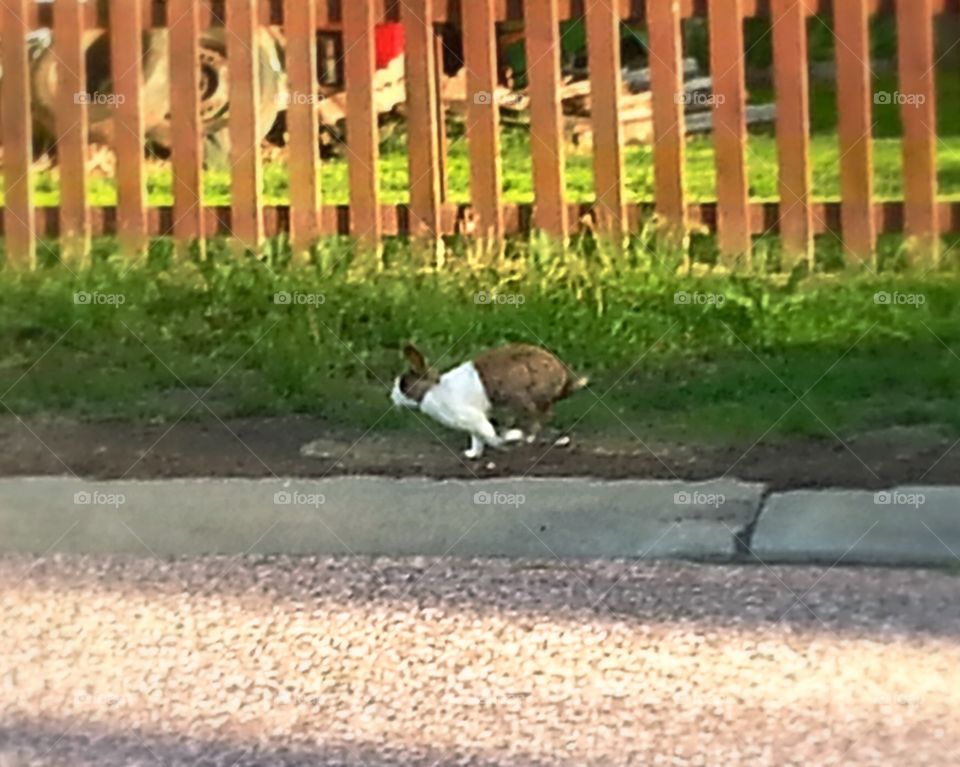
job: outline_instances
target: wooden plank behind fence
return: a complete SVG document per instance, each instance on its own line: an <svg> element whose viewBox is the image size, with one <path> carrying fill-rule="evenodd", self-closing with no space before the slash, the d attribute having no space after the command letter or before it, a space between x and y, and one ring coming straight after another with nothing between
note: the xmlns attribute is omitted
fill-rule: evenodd
<svg viewBox="0 0 960 767"><path fill-rule="evenodd" d="M620 32L619 15L610 0L585 0L591 87L591 104L593 123L594 167L597 222L600 232L615 238L624 235L627 229L625 190L623 168L623 134L620 116L622 98Z"/></svg>
<svg viewBox="0 0 960 767"><path fill-rule="evenodd" d="M772 0L772 32L773 38L775 87L777 98L777 119L776 124L779 159L780 228L784 257L783 267L787 271L799 262L810 262L813 256L813 226L811 204L810 124L807 28L806 4L803 0Z"/></svg>
<svg viewBox="0 0 960 767"><path fill-rule="evenodd" d="M83 42L84 32L84 4L78 0L56 0L54 20L54 50L57 62L56 124L58 136L57 153L60 176L61 201L59 210L62 259L71 262L83 259L89 253L90 239L90 218L87 195L86 153L88 144L86 61Z"/></svg>
<svg viewBox="0 0 960 767"><path fill-rule="evenodd" d="M412 234L437 237L440 233L441 183L440 136L437 90L438 68L436 55L437 51L434 29L430 20L433 15L433 0L404 0L402 10L406 41L406 87L409 136L416 139L409 142L410 205Z"/></svg>
<svg viewBox="0 0 960 767"><path fill-rule="evenodd" d="M29 0L4 0L0 5L0 31L2 35L2 114L3 166L5 190L5 208L4 215L6 264L18 267L31 267L35 264L36 249L32 170L32 125L30 103L30 77L26 39Z"/></svg>
<svg viewBox="0 0 960 767"><path fill-rule="evenodd" d="M496 101L496 92L498 81L495 23L496 11L494 0L472 0L462 6L462 27L467 83L468 114L467 125L471 173L471 199L477 225L477 234L483 237L500 238L505 230L502 209L502 175L499 131L500 127L499 107Z"/></svg>
<svg viewBox="0 0 960 767"><path fill-rule="evenodd" d="M731 265L751 251L749 209L749 192L746 159L747 142L743 16L742 0L709 0L709 19L711 74L713 81L714 140L716 165L718 214L718 246L724 261Z"/></svg>
<svg viewBox="0 0 960 767"><path fill-rule="evenodd" d="M679 0L669 0L648 5L654 141L654 176L656 209L670 235L678 240L686 231L685 178L685 119L682 32Z"/></svg>
<svg viewBox="0 0 960 767"><path fill-rule="evenodd" d="M205 235L203 208L203 132L200 114L200 99L201 81L199 35L200 27L200 4L194 0L169 0L167 11L170 40L170 65L172 166L174 185L174 235L182 251L196 241L202 249Z"/></svg>
<svg viewBox="0 0 960 767"><path fill-rule="evenodd" d="M348 114L347 120L351 229L353 235L371 244L379 241L382 229L379 212L379 191L378 178L379 144L378 120L374 102L375 95L373 81L376 69L374 26L377 20L376 4L371 0L348 0L343 6L345 76Z"/></svg>
<svg viewBox="0 0 960 767"><path fill-rule="evenodd" d="M561 54L558 0L527 0L525 8L526 26L526 56L528 64L528 91L530 95L531 147L536 205L535 210L536 224L539 229L557 238L564 238L568 231L568 219L565 198L565 152L561 86Z"/></svg>
<svg viewBox="0 0 960 767"><path fill-rule="evenodd" d="M871 108L872 96L868 18L868 0L844 0L842 11L834 14L834 32L836 37L838 129L841 158L842 217L844 245L847 253L859 262L870 262L873 258L876 235L876 227L873 216L873 173Z"/></svg>
<svg viewBox="0 0 960 767"><path fill-rule="evenodd" d="M111 68L116 102L113 134L116 157L118 236L121 251L129 256L136 257L144 252L147 244L147 223L144 151L145 143L144 134L142 45L143 11L143 0L110 0Z"/></svg>
<svg viewBox="0 0 960 767"><path fill-rule="evenodd" d="M291 96L287 114L287 124L289 132L289 167L290 179L292 242L295 252L303 254L315 243L319 235L320 182L318 172L320 168L319 138L319 119L314 100L318 93L317 80L316 0L285 0L285 31L287 43L287 71Z"/></svg>
<svg viewBox="0 0 960 767"><path fill-rule="evenodd" d="M915 239L915 255L935 260L939 249L937 191L937 154L935 68L934 60L935 50L932 7L932 0L902 0L897 3L899 81L899 89L902 100L901 110L903 126L903 164L907 235Z"/></svg>
<svg viewBox="0 0 960 767"><path fill-rule="evenodd" d="M230 81L229 92L230 102L229 123L231 147L231 230L239 245L246 250L258 250L263 237L262 184L262 162L260 150L260 81L258 44L259 19L255 0L228 0L226 8L227 45Z"/></svg>

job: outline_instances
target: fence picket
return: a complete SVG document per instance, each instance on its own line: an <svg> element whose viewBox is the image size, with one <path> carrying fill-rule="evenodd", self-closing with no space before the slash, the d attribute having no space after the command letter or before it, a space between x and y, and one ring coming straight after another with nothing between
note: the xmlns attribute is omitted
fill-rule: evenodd
<svg viewBox="0 0 960 767"><path fill-rule="evenodd" d="M115 101L113 140L116 155L118 239L122 253L135 259L144 253L147 245L147 219L144 151L145 147L142 93L143 89L143 41L144 5L142 0L110 0L109 17L111 44L111 64Z"/></svg>
<svg viewBox="0 0 960 767"><path fill-rule="evenodd" d="M561 48L558 0L527 0L525 11L526 25L526 53L528 64L528 90L530 94L530 142L534 177L536 226L556 238L564 238L568 231L568 214L565 198L565 146L561 92Z"/></svg>
<svg viewBox="0 0 960 767"><path fill-rule="evenodd" d="M872 92L868 16L869 0L845 0L842 13L834 13L834 31L838 41L836 48L837 73L838 132L841 157L842 226L845 249L850 256L861 263L870 263L874 258L876 231L873 206Z"/></svg>
<svg viewBox="0 0 960 767"><path fill-rule="evenodd" d="M171 111L172 168L174 185L173 234L182 252L196 241L203 250L205 233L202 184L203 180L203 133L200 112L201 77L199 36L200 32L200 5L194 0L170 0L167 10L170 44L170 76L171 98L177 104Z"/></svg>
<svg viewBox="0 0 960 767"><path fill-rule="evenodd" d="M378 244L382 233L379 203L378 168L379 158L379 134L373 82L376 70L374 26L377 20L377 10L375 0L350 0L343 5L344 53L348 117L347 121L351 232L353 236L369 244Z"/></svg>
<svg viewBox="0 0 960 767"><path fill-rule="evenodd" d="M258 45L259 18L256 0L228 0L226 10L227 47L230 82L229 89L230 106L229 117L231 175L231 230L237 244L245 250L257 251L263 239L262 180L262 160L260 150L260 79Z"/></svg>
<svg viewBox="0 0 960 767"><path fill-rule="evenodd" d="M289 81L290 100L287 106L287 124L289 133L288 164L290 176L291 215L290 219L292 244L295 251L302 256L315 244L319 234L319 212L321 201L319 174L320 165L319 140L319 120L315 103L317 92L317 13L316 0L285 0L284 26L287 42L287 66Z"/></svg>
<svg viewBox="0 0 960 767"><path fill-rule="evenodd" d="M57 59L56 127L59 137L57 149L60 172L61 198L60 210L61 258L68 263L82 260L88 255L90 246L90 217L87 193L86 155L88 143L86 61L83 41L85 25L84 4L78 0L56 0L54 19L54 43Z"/></svg>
<svg viewBox="0 0 960 767"><path fill-rule="evenodd" d="M497 69L497 50L495 28L496 9L494 0L472 0L462 5L462 27L465 63L467 71L467 136L469 144L472 206L476 216L477 232L483 238L501 238L504 232L504 219L502 207L502 176L500 142L500 118L496 95L498 82Z"/></svg>
<svg viewBox="0 0 960 767"><path fill-rule="evenodd" d="M743 15L742 0L709 0L710 55L711 75L713 81L714 141L716 162L718 217L718 246L722 259L733 267L740 259L748 258L751 250L751 230L746 155L747 135L745 113L746 108Z"/></svg>
<svg viewBox="0 0 960 767"><path fill-rule="evenodd" d="M620 117L622 93L620 20L618 11L609 0L586 0L587 43L590 68L591 98L594 138L594 165L597 221L600 233L616 239L627 233L625 190L623 168L623 132Z"/></svg>
<svg viewBox="0 0 960 767"><path fill-rule="evenodd" d="M940 244L937 198L937 167L936 103L933 16L932 0L911 0L897 3L897 21L899 40L898 56L903 134L903 164L906 220L905 227L907 235L915 239L913 255L933 260L937 259Z"/></svg>
<svg viewBox="0 0 960 767"><path fill-rule="evenodd" d="M26 37L29 0L6 0L0 4L0 30L2 34L2 66L3 72L2 105L3 166L5 190L4 226L6 259L7 264L22 268L31 268L35 265L36 251L32 166L32 125L30 105L30 75Z"/></svg>
<svg viewBox="0 0 960 767"><path fill-rule="evenodd" d="M813 255L813 224L811 202L810 127L807 22L805 0L773 0L771 21L774 51L774 70L777 101L777 118L776 125L779 162L780 232L783 244L784 269L789 270L799 262L811 262Z"/></svg>
<svg viewBox="0 0 960 767"><path fill-rule="evenodd" d="M436 36L430 20L433 16L433 0L403 0L402 12L406 39L406 82L408 134L416 139L409 142L410 205L412 234L421 236L438 237L441 230L441 168L437 81L438 77Z"/></svg>
<svg viewBox="0 0 960 767"><path fill-rule="evenodd" d="M685 125L684 80L680 0L651 3L648 7L649 19L650 57L653 121L654 182L657 214L661 217L667 234L676 242L686 231L685 176Z"/></svg>

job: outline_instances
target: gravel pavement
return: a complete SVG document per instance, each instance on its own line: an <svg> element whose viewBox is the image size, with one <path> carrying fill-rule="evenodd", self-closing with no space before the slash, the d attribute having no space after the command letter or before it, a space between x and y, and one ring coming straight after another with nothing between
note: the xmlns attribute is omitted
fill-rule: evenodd
<svg viewBox="0 0 960 767"><path fill-rule="evenodd" d="M960 764L960 580L955 572L807 567L722 567L667 563L520 561L514 560L209 557L164 562L136 558L60 556L46 559L0 556L0 763L1 767L177 765L506 766L719 765L950 765Z"/></svg>

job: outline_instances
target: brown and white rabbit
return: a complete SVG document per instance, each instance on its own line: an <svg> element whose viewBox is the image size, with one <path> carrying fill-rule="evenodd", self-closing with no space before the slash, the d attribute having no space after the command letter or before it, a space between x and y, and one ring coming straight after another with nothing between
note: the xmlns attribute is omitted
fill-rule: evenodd
<svg viewBox="0 0 960 767"><path fill-rule="evenodd" d="M509 442L534 441L543 425L551 418L554 404L587 385L587 379L575 376L565 364L549 351L533 345L515 344L486 351L471 361L454 368L441 375L429 368L423 355L413 344L407 344L403 352L411 368L395 380L391 396L395 405L418 409L448 427L471 434L471 445L464 455L470 459L481 458L486 446L498 448ZM513 427L499 436L489 418L495 409L501 409L526 420L529 434Z"/></svg>

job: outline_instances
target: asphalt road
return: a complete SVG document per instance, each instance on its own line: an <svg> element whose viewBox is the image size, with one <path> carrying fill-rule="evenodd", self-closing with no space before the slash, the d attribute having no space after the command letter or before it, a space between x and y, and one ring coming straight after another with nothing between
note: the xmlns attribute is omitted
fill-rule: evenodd
<svg viewBox="0 0 960 767"><path fill-rule="evenodd" d="M844 568L719 567L672 564L542 561L201 558L165 563L152 559L2 557L0 572L0 766L173 765L371 765L597 765L913 765L954 767L960 759L960 581L956 573Z"/></svg>

